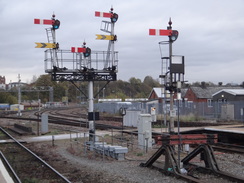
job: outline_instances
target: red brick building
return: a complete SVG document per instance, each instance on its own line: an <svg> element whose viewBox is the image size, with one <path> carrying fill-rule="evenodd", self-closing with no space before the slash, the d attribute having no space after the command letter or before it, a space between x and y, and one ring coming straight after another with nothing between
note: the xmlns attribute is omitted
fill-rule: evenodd
<svg viewBox="0 0 244 183"><path fill-rule="evenodd" d="M6 84L6 81L5 76L0 76L0 84Z"/></svg>
<svg viewBox="0 0 244 183"><path fill-rule="evenodd" d="M6 90L6 81L5 76L0 76L0 89L5 90Z"/></svg>

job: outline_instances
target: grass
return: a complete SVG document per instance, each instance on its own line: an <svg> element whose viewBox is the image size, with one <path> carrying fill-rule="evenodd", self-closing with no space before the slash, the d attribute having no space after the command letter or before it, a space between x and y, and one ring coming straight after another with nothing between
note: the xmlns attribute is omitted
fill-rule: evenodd
<svg viewBox="0 0 244 183"><path fill-rule="evenodd" d="M143 153L140 152L135 155L139 156L143 156Z"/></svg>
<svg viewBox="0 0 244 183"><path fill-rule="evenodd" d="M39 183L39 181L38 180L34 178L29 178L31 179L25 179L24 178L23 183Z"/></svg>
<svg viewBox="0 0 244 183"><path fill-rule="evenodd" d="M56 135L60 134L61 131L57 130L53 130L49 132L44 135Z"/></svg>
<svg viewBox="0 0 244 183"><path fill-rule="evenodd" d="M166 128L166 126L164 124L160 125L162 124L152 124L152 128Z"/></svg>

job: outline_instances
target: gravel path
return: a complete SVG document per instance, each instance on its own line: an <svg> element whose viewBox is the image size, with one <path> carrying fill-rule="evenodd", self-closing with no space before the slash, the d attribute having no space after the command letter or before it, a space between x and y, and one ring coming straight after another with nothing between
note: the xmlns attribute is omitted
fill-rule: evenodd
<svg viewBox="0 0 244 183"><path fill-rule="evenodd" d="M173 183L182 182L182 180L178 180L172 177L169 177L164 175L158 171L147 168L145 168L139 167L140 161L133 161L127 160L123 161L111 160L106 160L103 162L100 160L94 160L81 157L75 156L71 154L66 150L62 148L59 152L62 156L66 157L69 161L75 162L78 166L85 166L90 168L94 170L92 171L106 172L103 178L102 182L111 182L120 183L124 182L133 183L142 183L140 182L155 183L162 182L169 183Z"/></svg>
<svg viewBox="0 0 244 183"><path fill-rule="evenodd" d="M45 159L61 173L74 183L84 183L88 182L105 183L142 183L142 182L149 183L156 183L160 182L169 183L179 183L184 181L163 174L156 170L151 169L139 166L142 161L140 160L129 160L119 161L106 156L102 162L102 156L92 152L88 151L86 155L81 150L76 143L72 143L72 147L70 142L59 141L55 143L55 147L53 147L49 144L41 143L32 144L30 149L35 149L41 157ZM79 175L79 179L73 178L77 175ZM54 160L46 157L55 157Z"/></svg>
<svg viewBox="0 0 244 183"><path fill-rule="evenodd" d="M160 182L169 183L180 183L185 182L184 180L175 178L176 177L167 176L156 170L139 166L141 162L145 162L151 155L150 152L148 155L137 157L139 156L130 156L133 154L129 154L125 161L118 161L113 159L109 157L105 157L103 162L102 160L102 156L97 154L90 151L85 155L80 145L75 142L71 143L68 141L55 141L55 147L52 147L50 142L32 144L34 149L39 152L43 157L56 157L54 158L49 158L50 162L47 162L50 164L70 180L75 183L86 183L90 182L103 183L123 183L139 183L143 182L148 183L156 183ZM240 154L236 154L220 153L216 152L216 158L218 162L219 166L222 171L228 172L235 175L244 177L244 155ZM193 176L200 177L204 182L219 183L229 183L230 181L214 176L215 175L201 174L196 172ZM42 150L41 154L39 150Z"/></svg>

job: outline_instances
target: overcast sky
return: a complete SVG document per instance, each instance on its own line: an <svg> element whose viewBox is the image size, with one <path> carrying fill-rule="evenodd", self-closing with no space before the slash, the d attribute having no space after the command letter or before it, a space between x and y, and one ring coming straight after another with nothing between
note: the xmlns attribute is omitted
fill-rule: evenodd
<svg viewBox="0 0 244 183"><path fill-rule="evenodd" d="M115 25L115 33L119 39L115 45L116 51L119 51L119 60L118 79L128 81L132 76L143 80L145 76L150 75L156 80L161 73L161 61L160 48L165 57L168 53L168 46L159 47L159 42L167 39L167 37L159 36L149 36L148 33L149 28L162 29L167 29L169 18L171 17L173 23L172 28L179 31L179 37L173 44L173 54L185 56L185 79L190 83L198 81L231 83L241 84L244 80L244 0L144 0L0 0L0 75L5 76L7 83L19 80L17 77L20 73L22 82L30 82L34 76L38 76L45 73L44 68L44 49L39 48L35 48L35 42L47 42L45 29L50 26L33 24L34 18L47 19L51 19L52 14L55 13L56 17L61 23L60 29L56 30L57 40L60 45L60 49L69 49L73 46L81 46L84 40L92 50L97 50L106 51L108 42L103 40L96 40L95 34L106 34L100 30L101 21L106 19L95 17L95 11L108 12L112 5L119 18Z"/></svg>

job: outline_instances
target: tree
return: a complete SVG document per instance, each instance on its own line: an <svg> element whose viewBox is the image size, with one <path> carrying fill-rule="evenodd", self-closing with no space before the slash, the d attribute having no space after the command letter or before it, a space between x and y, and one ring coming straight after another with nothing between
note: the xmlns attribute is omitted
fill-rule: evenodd
<svg viewBox="0 0 244 183"><path fill-rule="evenodd" d="M130 78L129 81L125 81L119 80L111 82L109 84L105 81L94 82L94 95L96 95L98 91L102 90L101 91L97 98L101 98L101 96L107 98L122 98L123 100L126 98L147 98L153 87L159 87L160 85L158 81L154 79L150 76L146 76L142 83L141 79L133 77ZM67 96L70 102L77 102L77 96L83 98L85 97L82 93L86 94L88 97L88 82L75 82L75 86L68 81L61 82L57 81L52 81L50 75L45 74L38 77L35 82L30 84L29 87L33 88L44 87L48 88L49 87L53 87L54 101L62 101L62 96ZM49 101L49 92L40 92L37 98L36 93L30 94L26 92L29 99L40 98L43 103ZM81 89L82 92L79 91L76 87ZM105 86L105 90L100 89ZM33 76L33 82L35 79Z"/></svg>
<svg viewBox="0 0 244 183"><path fill-rule="evenodd" d="M141 84L141 80L139 79L134 78L136 77L132 77L129 79L129 83L136 85L137 84Z"/></svg>
<svg viewBox="0 0 244 183"><path fill-rule="evenodd" d="M14 96L9 93L5 92L0 92L0 103L5 103L14 104L18 103L17 97Z"/></svg>
<svg viewBox="0 0 244 183"><path fill-rule="evenodd" d="M47 87L45 88L53 87L54 102L55 101L62 101L62 97L65 96L66 89L68 92L68 82L60 82L52 81L50 75L41 75L37 80L35 83L35 87ZM44 92L40 93L40 98L43 103L44 101L44 103L49 101L49 92Z"/></svg>
<svg viewBox="0 0 244 183"><path fill-rule="evenodd" d="M154 87L160 87L160 86L159 82L154 79L150 76L146 76L144 79L143 83L146 85L147 85L153 88Z"/></svg>
<svg viewBox="0 0 244 183"><path fill-rule="evenodd" d="M47 74L45 75L38 76L40 77L36 80L35 85L36 87L40 86L38 87L43 86L53 86L54 84L53 80L52 82L51 80L51 76Z"/></svg>
<svg viewBox="0 0 244 183"><path fill-rule="evenodd" d="M29 83L35 83L37 80L38 79L36 75L35 74L32 78L31 82Z"/></svg>

